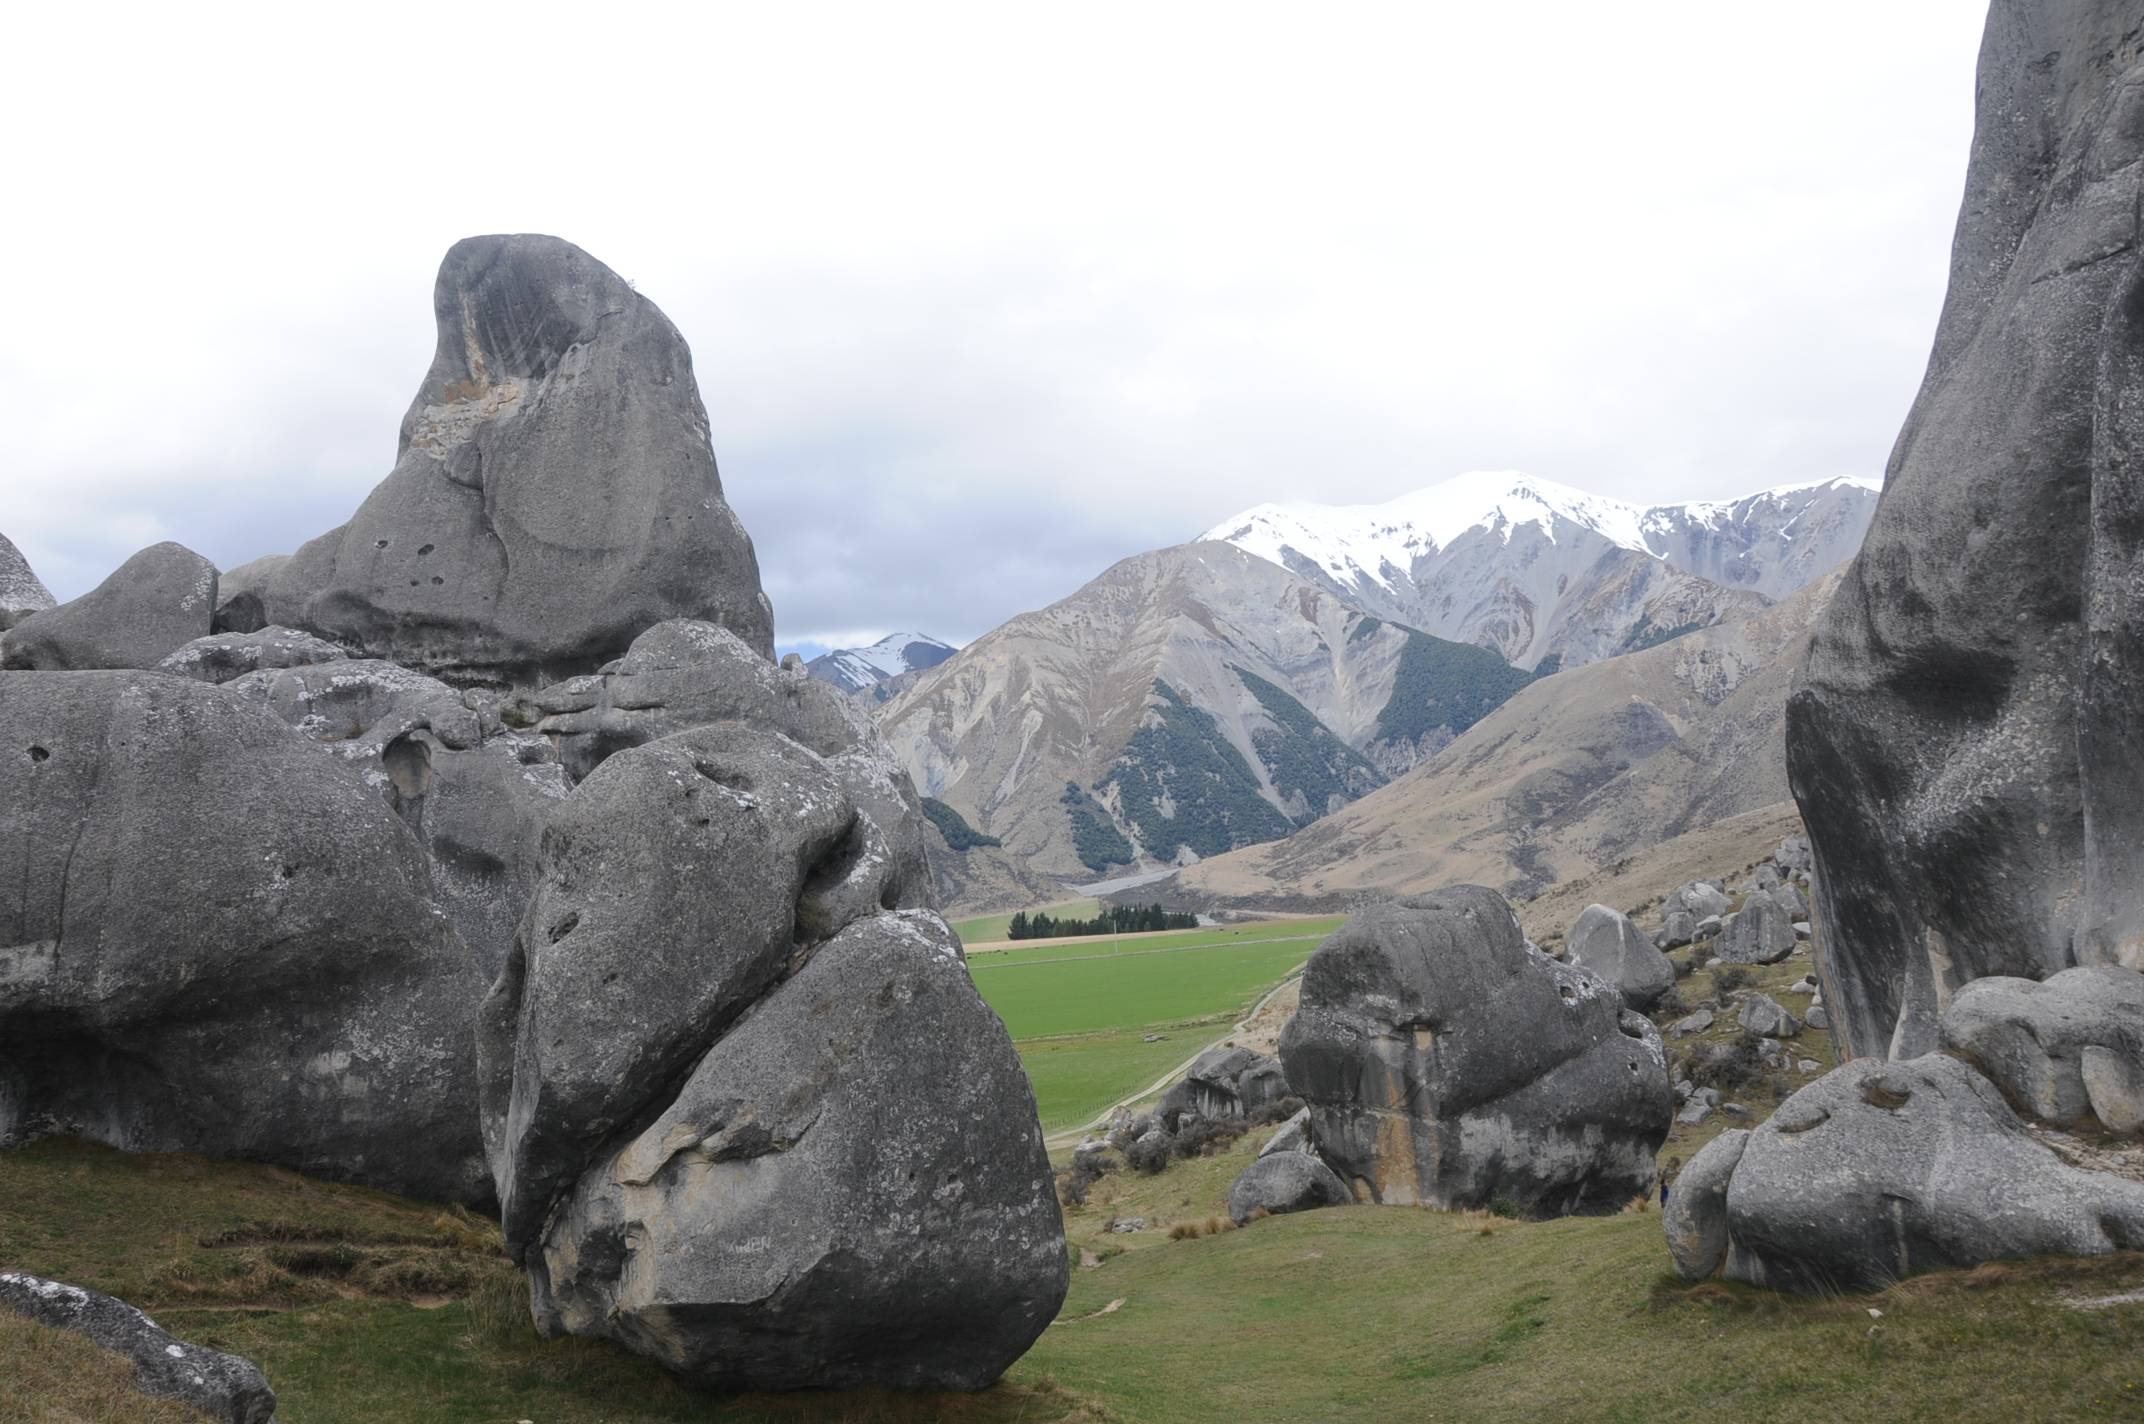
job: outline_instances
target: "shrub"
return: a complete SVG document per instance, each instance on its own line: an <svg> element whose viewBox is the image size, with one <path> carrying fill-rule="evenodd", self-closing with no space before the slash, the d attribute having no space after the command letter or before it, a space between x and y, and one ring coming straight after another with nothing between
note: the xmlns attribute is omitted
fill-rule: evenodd
<svg viewBox="0 0 2144 1424"><path fill-rule="evenodd" d="M1729 1042L1722 1044L1702 1044L1692 1049L1682 1060L1681 1071L1694 1085L1726 1091L1762 1081L1767 1074L1761 1051L1762 1039L1744 1030Z"/></svg>
<svg viewBox="0 0 2144 1424"><path fill-rule="evenodd" d="M1712 971L1712 980L1715 997L1723 1003L1736 991L1750 986L1754 981L1753 971L1742 965L1724 965Z"/></svg>
<svg viewBox="0 0 2144 1424"><path fill-rule="evenodd" d="M1125 1149L1126 1162L1132 1170L1150 1175L1160 1173L1170 1161L1172 1140L1167 1134L1143 1136Z"/></svg>
<svg viewBox="0 0 2144 1424"><path fill-rule="evenodd" d="M1231 1144L1248 1130L1248 1124L1241 1119L1200 1118L1187 1121L1172 1140L1171 1149L1176 1157L1187 1158L1211 1154Z"/></svg>
<svg viewBox="0 0 2144 1424"><path fill-rule="evenodd" d="M1304 1105L1301 1099L1291 1094L1268 1103L1254 1110L1248 1121L1248 1125L1254 1127L1283 1122L1297 1113Z"/></svg>

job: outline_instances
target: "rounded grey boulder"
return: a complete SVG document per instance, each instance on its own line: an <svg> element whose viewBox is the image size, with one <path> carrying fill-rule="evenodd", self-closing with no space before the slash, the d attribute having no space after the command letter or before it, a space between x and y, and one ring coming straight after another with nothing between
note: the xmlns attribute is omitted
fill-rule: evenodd
<svg viewBox="0 0 2144 1424"><path fill-rule="evenodd" d="M1276 1215L1352 1203L1353 1198L1344 1182L1324 1163L1308 1151L1284 1150L1260 1155L1238 1177L1229 1191L1228 1208L1231 1220L1241 1227L1259 1214Z"/></svg>
<svg viewBox="0 0 2144 1424"><path fill-rule="evenodd" d="M2144 974L2119 965L2079 967L2058 973L2042 983L2005 976L1987 976L1960 987L1939 1022L1942 1049L1974 1065L1997 1085L2017 1111L2044 1122L2071 1128L2091 1126L2096 1116L2082 1067L2085 1051L2096 1047L2117 1061L2144 1066Z"/></svg>
<svg viewBox="0 0 2144 1424"><path fill-rule="evenodd" d="M1593 903L1580 914L1567 935L1565 945L1571 962L1599 976L1617 989L1627 1004L1643 1011L1659 1000L1675 983L1674 965L1624 914L1608 906Z"/></svg>
<svg viewBox="0 0 2144 1424"><path fill-rule="evenodd" d="M1656 1153L1671 1127L1673 1100L1659 1033L1602 980L1529 947L1507 903L1491 889L1465 886L1370 908L1345 924L1316 949L1304 973L1299 1011L1282 1036L1280 1054L1290 1088L1310 1106L1314 1149L1362 1199L1457 1208L1485 1206L1499 1197L1531 1216L1616 1211L1654 1185Z"/></svg>
<svg viewBox="0 0 2144 1424"><path fill-rule="evenodd" d="M311 665L344 659L347 655L341 647L306 633L278 627L265 627L249 633L217 633L186 643L156 664L156 670L218 685L255 671Z"/></svg>
<svg viewBox="0 0 2144 1424"><path fill-rule="evenodd" d="M225 1424L272 1424L277 1399L259 1369L246 1359L176 1339L135 1308L111 1296L35 1276L0 1272L0 1306L40 1324L81 1334L101 1348L124 1357L134 1365L134 1386L143 1394L180 1401L207 1418Z"/></svg>
<svg viewBox="0 0 2144 1424"><path fill-rule="evenodd" d="M1669 1251L1679 1273L1688 1280L1702 1280L1715 1274L1725 1265L1728 1247L1726 1193L1749 1136L1747 1129L1728 1129L1699 1151L1673 1182L1662 1216Z"/></svg>
<svg viewBox="0 0 2144 1424"><path fill-rule="evenodd" d="M2144 1183L2068 1166L2031 1136L1991 1083L1968 1065L1940 1054L1900 1062L1857 1059L1799 1090L1751 1134L1727 1170L1725 1276L1801 1292L1877 1289L1918 1272L2042 1254L2089 1255L2144 1246ZM1686 1273L1713 1260L1709 1218L1694 1200L1676 1260Z"/></svg>
<svg viewBox="0 0 2144 1424"><path fill-rule="evenodd" d="M0 668L27 670L151 669L177 648L211 632L218 578L214 565L180 545L166 541L135 553L93 590L65 604L31 614L0 635Z"/></svg>
<svg viewBox="0 0 2144 1424"><path fill-rule="evenodd" d="M974 988L953 933L933 912L913 911L861 918L819 948L695 1063L669 1103L580 1177L529 1253L538 1322L548 1331L610 1336L696 1382L724 1388L879 1385L971 1389L988 1386L1033 1343L1060 1308L1070 1267L1031 1089L1005 1029Z"/></svg>
<svg viewBox="0 0 2144 1424"><path fill-rule="evenodd" d="M443 1200L488 1198L474 1112L474 1017L483 982L451 925L432 905L420 848L351 770L224 688L148 672L0 673L0 1142L58 1128L124 1148L249 1158Z"/></svg>
<svg viewBox="0 0 2144 1424"><path fill-rule="evenodd" d="M723 625L771 659L772 620L749 539L724 499L687 343L657 307L590 254L553 236L516 235L465 238L446 253L433 294L438 340L431 368L404 418L397 464L344 527L314 539L268 572L258 588L261 620L306 629L370 656L392 659L459 684L532 687L591 670L620 654L640 631L671 617L698 618ZM234 629L252 610L231 610Z"/></svg>
<svg viewBox="0 0 2144 1424"><path fill-rule="evenodd" d="M1759 890L1748 894L1741 908L1724 922L1716 954L1731 964L1770 964L1782 961L1793 952L1799 941L1794 931L1792 918L1768 891Z"/></svg>

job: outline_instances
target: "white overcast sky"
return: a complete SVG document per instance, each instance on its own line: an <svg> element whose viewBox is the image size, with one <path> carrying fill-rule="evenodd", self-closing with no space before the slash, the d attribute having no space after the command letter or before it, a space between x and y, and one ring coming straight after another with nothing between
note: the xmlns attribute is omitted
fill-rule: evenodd
<svg viewBox="0 0 2144 1424"><path fill-rule="evenodd" d="M0 523L62 599L83 592L138 546L174 538L228 567L337 525L393 463L398 420L430 360L432 272L453 239L482 231L552 231L590 249L664 307L691 342L728 495L754 537L785 647L914 628L960 641L1065 594L1120 556L1187 538L1250 503L1379 500L1471 468L1516 468L1627 499L1712 498L1803 478L1879 473L1928 354L1970 137L1979 0L1488 4L1425 0L1411 5L533 6L24 7L9 18L0 81L12 317L0 355Z"/></svg>

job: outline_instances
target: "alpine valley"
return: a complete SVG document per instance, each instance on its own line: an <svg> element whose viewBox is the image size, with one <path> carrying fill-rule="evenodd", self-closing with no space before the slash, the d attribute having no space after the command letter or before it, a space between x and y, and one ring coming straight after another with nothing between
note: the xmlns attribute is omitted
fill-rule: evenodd
<svg viewBox="0 0 2144 1424"><path fill-rule="evenodd" d="M1377 506L1262 505L1222 521L1191 542L1129 557L1050 607L1017 616L936 665L863 680L884 736L934 810L941 889L962 909L1031 900L1048 886L1156 875L1260 845L1258 867L1200 876L1201 903L1337 900L1387 887L1359 867L1325 892L1305 869L1356 838L1319 832L1300 853L1270 846L1364 799L1409 823L1437 824L1470 798L1465 834L1501 836L1495 851L1466 857L1470 873L1527 892L1718 817L1787 796L1776 732L1790 667L1825 594L1813 585L1857 550L1881 486L1852 476L1778 488L1727 501L1641 507L1518 473L1467 473ZM1512 788L1479 774L1485 734L1501 748L1533 741L1572 749L1572 720L1585 721L1584 767L1521 767ZM1513 840L1517 801L1550 781L1559 810ZM833 680L838 658L889 666L896 637L863 654L828 654L812 670ZM1606 787L1644 783L1629 805ZM1702 769L1732 750L1733 768Z"/></svg>

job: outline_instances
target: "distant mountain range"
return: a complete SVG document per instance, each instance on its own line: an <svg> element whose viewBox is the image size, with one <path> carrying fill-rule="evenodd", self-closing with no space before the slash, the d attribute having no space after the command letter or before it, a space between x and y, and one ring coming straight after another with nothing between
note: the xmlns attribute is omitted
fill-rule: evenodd
<svg viewBox="0 0 2144 1424"><path fill-rule="evenodd" d="M1804 586L1854 554L1873 514L1880 483L1851 477L1772 489L1731 501L1641 507L1515 472L1473 472L1377 505L1267 504L1242 512L1200 536L1231 543L1283 567L1367 611L1446 638L1492 647L1516 666L1532 668L1551 656L1567 667L1651 645L1675 634L1747 614Z"/></svg>
<svg viewBox="0 0 2144 1424"><path fill-rule="evenodd" d="M956 654L956 647L921 633L894 633L867 647L830 651L806 663L808 673L846 692L856 693L901 676L936 666Z"/></svg>
<svg viewBox="0 0 2144 1424"><path fill-rule="evenodd" d="M1038 877L1068 883L1203 861L1280 840L1333 850L1355 841L1304 830L1366 797L1417 784L1404 816L1435 822L1445 781L1411 774L1487 718L1507 717L1495 749L1538 740L1547 752L1578 736L1606 771L1528 762L1552 780L1574 777L1595 789L1670 744L1700 758L1737 748L1736 794L1660 789L1657 768L1630 782L1658 804L1620 830L1588 819L1595 838L1635 848L1661 828L1777 791L1784 763L1768 737L1776 721L1774 664L1804 624L1806 598L1741 635L1695 641L1671 656L1633 660L1631 675L1573 678L1574 670L1760 616L1852 555L1878 497L1873 482L1843 479L1772 490L1729 502L1640 507L1508 472L1465 475L1380 506L1263 505L1216 526L1207 538L1125 559L1057 604L1015 618L935 666L874 681L879 724L918 788L995 846L944 850L949 894L977 908L994 893L1031 900ZM1212 889L1246 898L1316 896L1336 861L1319 850L1285 872L1277 859L1211 880ZM1552 880L1587 857L1529 856L1524 837L1496 855L1508 882ZM1710 703L1747 680L1760 707L1731 723L1758 727L1756 740L1706 730ZM1618 697L1646 699L1649 679L1675 707L1608 707ZM1477 735L1469 784L1498 784ZM1524 828L1493 811L1498 838ZM1533 712L1499 713L1517 694Z"/></svg>

